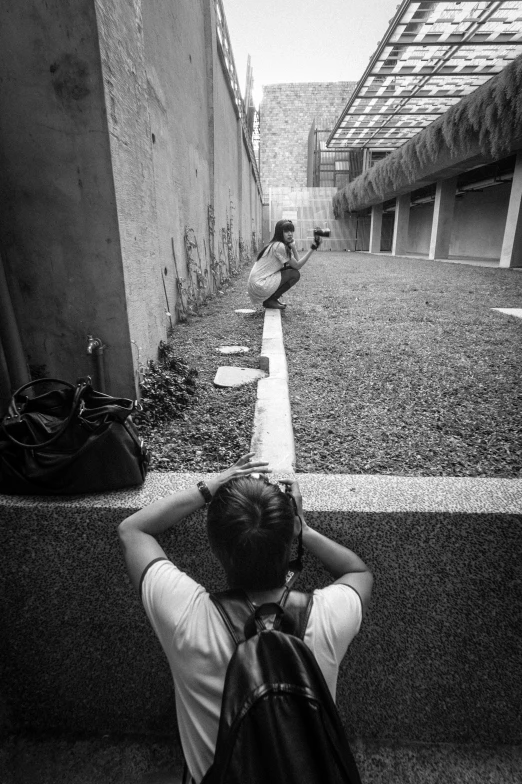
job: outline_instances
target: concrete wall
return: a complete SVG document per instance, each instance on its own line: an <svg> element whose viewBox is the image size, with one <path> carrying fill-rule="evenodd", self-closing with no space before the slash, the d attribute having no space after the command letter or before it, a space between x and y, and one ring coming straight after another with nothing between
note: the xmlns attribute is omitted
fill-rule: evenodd
<svg viewBox="0 0 522 784"><path fill-rule="evenodd" d="M300 476L304 497L314 501L306 519L313 526L353 548L368 563L376 578L371 609L341 668L337 701L351 736L408 741L465 741L487 744L522 742L519 631L517 621L522 611L520 591L516 579L522 557L521 516L509 511L508 497L518 494L512 479L496 492L508 503L503 512L480 512L492 494L485 479L482 500L466 513L466 503L450 505L447 511L359 512L350 477L334 477L341 498L354 498L355 510L332 511L331 476L320 491L316 477ZM196 475L149 475L144 489L92 498L88 501L15 498L0 498L0 590L4 609L0 642L0 701L3 705L3 728L70 732L167 733L175 728L173 693L168 665L126 576L115 528L126 515L168 491L195 484ZM160 539L177 564L212 591L222 586L222 576L208 550L203 513L199 513ZM298 587L304 590L328 583L328 577L309 555Z"/></svg>
<svg viewBox="0 0 522 784"><path fill-rule="evenodd" d="M307 186L308 150L308 138L311 125L316 117L333 128L335 121L346 104L356 84L355 82L319 82L315 83L290 83L264 86L260 110L260 165L263 190L267 194L269 186L281 186L296 187Z"/></svg>
<svg viewBox="0 0 522 784"><path fill-rule="evenodd" d="M80 375L96 375L94 358L86 354L88 332L106 342L108 392L134 397L138 366L154 356L170 325L163 281L173 319L177 295L173 245L180 278L187 278L184 227L195 229L203 268L206 264L203 239L209 251L208 205L214 205L218 235L232 214L235 240L241 230L251 235L253 221L261 233L261 201L218 49L213 0L143 3L112 0L52 0L44 4L31 0L6 0L1 9L0 58L4 70L0 101L0 255L4 261L25 352L32 366L45 366L43 373L73 380Z"/></svg>
<svg viewBox="0 0 522 784"><path fill-rule="evenodd" d="M449 255L499 259L501 251L510 193L510 184L488 188L481 192L468 192L461 198L456 198L452 236L449 251Z"/></svg>
<svg viewBox="0 0 522 784"><path fill-rule="evenodd" d="M469 191L455 201L454 219L449 252L450 256L463 257L496 259L500 258L504 231L509 201L510 185L506 184L475 192ZM430 243L433 215L433 204L428 203L410 208L408 235L408 252L415 253L428 254Z"/></svg>
<svg viewBox="0 0 522 784"><path fill-rule="evenodd" d="M429 253L430 241L433 216L433 204L427 203L410 208L410 212L408 230L408 244L409 252Z"/></svg>
<svg viewBox="0 0 522 784"><path fill-rule="evenodd" d="M3 73L0 99L0 248L27 358L31 364L43 366L46 374L71 379L95 372L94 358L86 355L87 333L93 333L108 343L111 360L108 370L110 388L118 395L133 390L132 359L125 290L123 260L105 105L95 9L92 0L49 0L45 5L35 0L7 0L2 5L0 29L0 58Z"/></svg>

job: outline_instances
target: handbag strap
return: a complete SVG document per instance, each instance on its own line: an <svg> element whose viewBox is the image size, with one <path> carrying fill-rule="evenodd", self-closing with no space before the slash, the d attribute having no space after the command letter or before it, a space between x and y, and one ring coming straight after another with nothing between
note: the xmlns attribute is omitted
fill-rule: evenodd
<svg viewBox="0 0 522 784"><path fill-rule="evenodd" d="M69 415L56 434L46 441L41 443L33 444L29 444L19 441L11 435L6 427L3 428L4 432L9 440L15 445L25 449L31 449L47 447L58 439L65 431L71 422L77 410L80 400L81 395L90 382L90 379L80 379L77 384ZM63 384L74 389L74 385L69 382L63 381L59 379L49 379L45 378L30 382L17 390L12 397L12 401L13 407L19 417L21 415L16 405L16 396L29 387L41 382L55 382ZM4 424L15 417L5 417L3 423Z"/></svg>
<svg viewBox="0 0 522 784"><path fill-rule="evenodd" d="M16 402L16 398L23 392L27 389L41 383L57 383L74 389L75 385L67 381L61 379L51 378L42 378L33 380L27 383L14 392L12 398L11 403L18 416L21 413L18 409Z"/></svg>

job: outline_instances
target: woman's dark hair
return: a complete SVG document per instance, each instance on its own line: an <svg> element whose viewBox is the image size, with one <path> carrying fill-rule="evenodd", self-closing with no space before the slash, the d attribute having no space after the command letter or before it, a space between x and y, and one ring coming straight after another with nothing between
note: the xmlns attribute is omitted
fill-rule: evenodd
<svg viewBox="0 0 522 784"><path fill-rule="evenodd" d="M276 223L273 236L271 240L260 252L257 257L258 261L262 257L270 246L276 242L279 242L285 244L286 253L289 258L292 256L289 248L284 241L283 231L290 231L294 232L295 230L294 224L289 219L283 219Z"/></svg>
<svg viewBox="0 0 522 784"><path fill-rule="evenodd" d="M207 531L211 547L225 569L230 587L257 590L269 590L283 586L285 582L293 537L294 515L291 499L277 487L260 478L242 477L230 481L218 490L208 508Z"/></svg>

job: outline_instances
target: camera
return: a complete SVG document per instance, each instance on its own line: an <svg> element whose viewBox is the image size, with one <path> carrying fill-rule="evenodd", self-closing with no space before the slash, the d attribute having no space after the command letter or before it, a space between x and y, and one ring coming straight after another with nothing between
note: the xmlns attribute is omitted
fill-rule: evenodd
<svg viewBox="0 0 522 784"><path fill-rule="evenodd" d="M316 226L313 231L314 237L314 241L310 248L316 251L321 243L321 237L329 237L331 232L328 227L322 228Z"/></svg>
<svg viewBox="0 0 522 784"><path fill-rule="evenodd" d="M323 229L319 227L315 227L313 231L314 235L314 237L329 237L331 232L331 231L327 226Z"/></svg>

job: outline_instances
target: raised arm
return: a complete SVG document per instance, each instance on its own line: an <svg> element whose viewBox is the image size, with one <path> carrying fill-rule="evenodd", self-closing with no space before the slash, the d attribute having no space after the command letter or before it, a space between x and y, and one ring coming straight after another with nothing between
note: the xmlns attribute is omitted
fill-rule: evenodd
<svg viewBox="0 0 522 784"><path fill-rule="evenodd" d="M117 527L129 576L134 587L138 589L143 572L153 559L166 557L165 552L155 537L172 527L204 505L206 500L199 488L195 486L154 502L128 517ZM206 479L205 485L212 497L221 486L234 477L246 476L254 472L267 473L267 463L253 460L254 453L249 453L241 458L230 468L215 477Z"/></svg>
<svg viewBox="0 0 522 784"><path fill-rule="evenodd" d="M303 538L303 544L306 549L315 555L334 579L335 583L345 584L355 589L361 598L363 613L364 614L370 602L373 584L373 576L369 568L358 555L348 548L334 541L307 525L304 517L301 493L297 482L288 482L291 494L295 501L298 514L302 522Z"/></svg>
<svg viewBox="0 0 522 784"><path fill-rule="evenodd" d="M292 257L287 263L293 268L299 270L304 266L311 256L315 248L311 247L309 251L300 259L297 250L295 240L289 245L291 251ZM320 243L320 237L318 242L317 247Z"/></svg>

